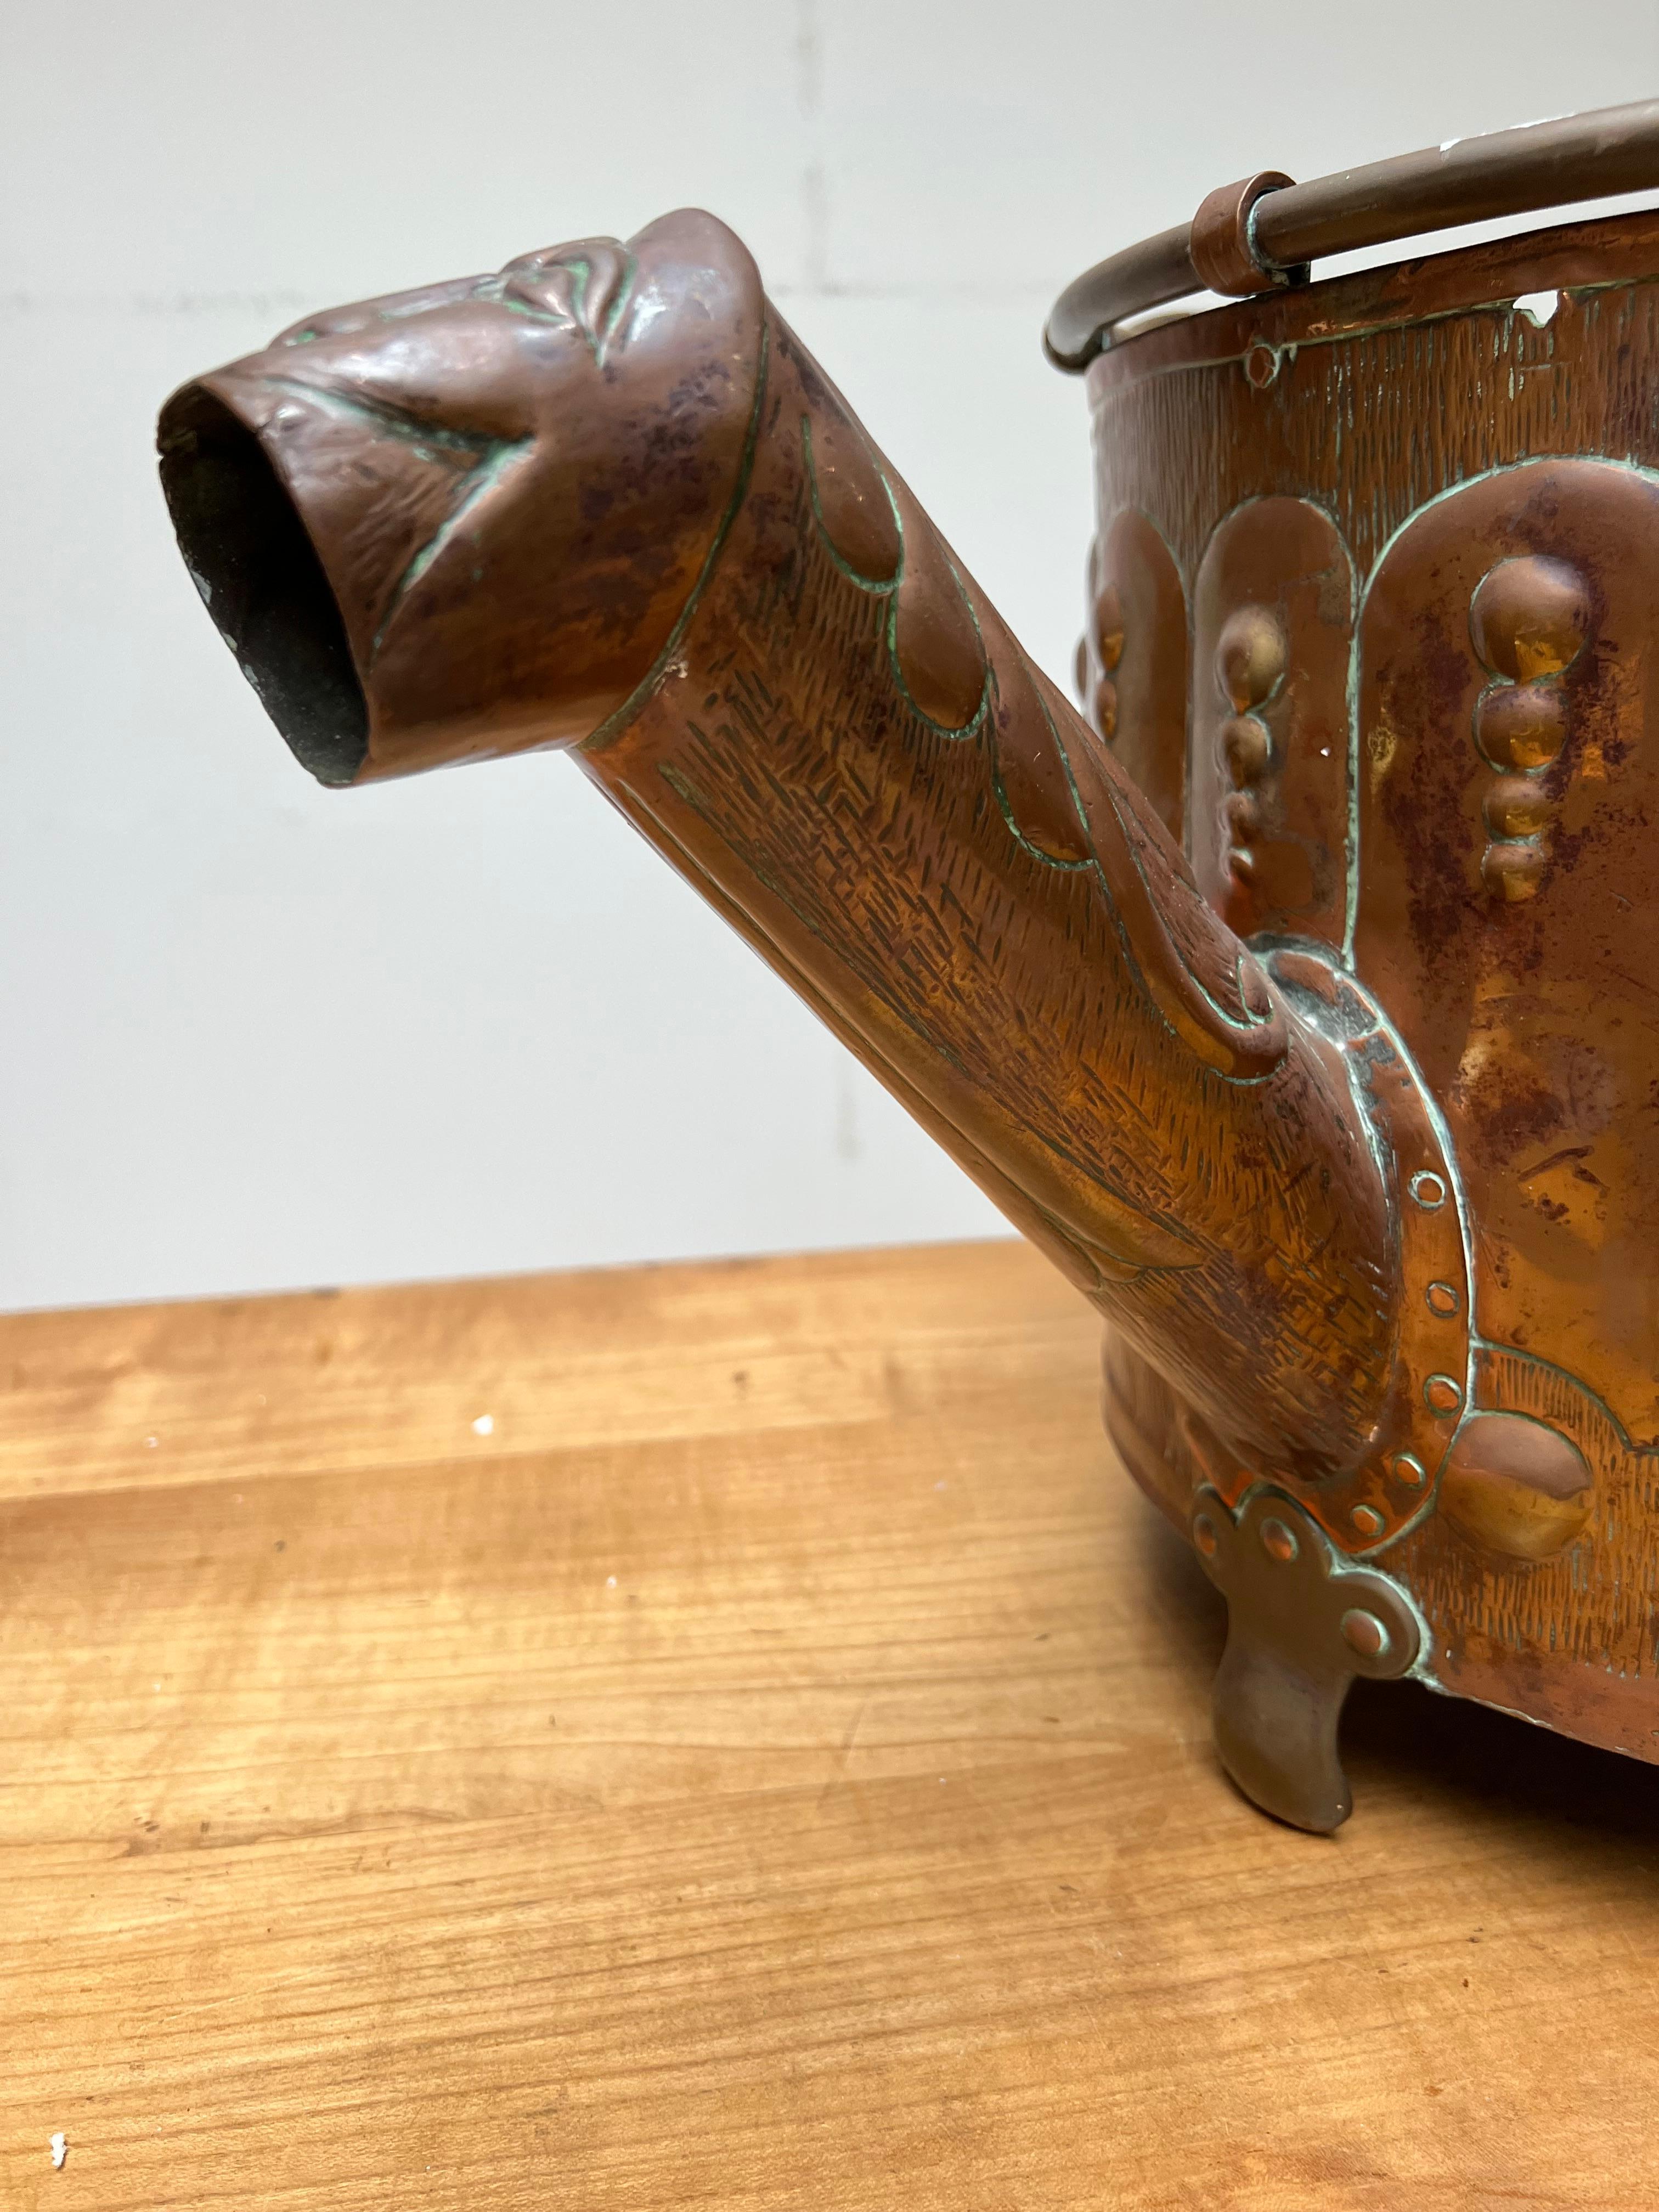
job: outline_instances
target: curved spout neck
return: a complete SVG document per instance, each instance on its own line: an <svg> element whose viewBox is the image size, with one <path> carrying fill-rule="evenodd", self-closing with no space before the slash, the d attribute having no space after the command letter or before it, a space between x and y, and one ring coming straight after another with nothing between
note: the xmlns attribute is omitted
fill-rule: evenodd
<svg viewBox="0 0 1659 2212"><path fill-rule="evenodd" d="M318 319L308 335L185 389L163 419L170 494L191 564L301 758L356 780L528 744L572 744L585 770L1173 1384L1219 1457L1252 1479L1335 1477L1398 1443L1400 1301L1389 1172L1342 1039L1305 1016L1204 902L1178 850L1106 751L1023 651L764 295L745 253L708 216L672 217L627 245L586 240L459 286ZM268 458L264 476L237 448L225 416ZM237 523L238 498L264 502L258 530Z"/></svg>

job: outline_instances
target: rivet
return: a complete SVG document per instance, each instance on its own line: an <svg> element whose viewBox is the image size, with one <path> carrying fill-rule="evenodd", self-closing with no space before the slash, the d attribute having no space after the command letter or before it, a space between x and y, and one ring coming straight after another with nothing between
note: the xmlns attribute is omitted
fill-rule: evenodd
<svg viewBox="0 0 1659 2212"><path fill-rule="evenodd" d="M1478 585L1471 602L1470 635L1486 665L1520 684L1558 673L1571 665L1583 648L1591 619L1589 595L1583 578L1568 563L1545 556L1522 556L1501 560Z"/></svg>
<svg viewBox="0 0 1659 2212"><path fill-rule="evenodd" d="M1096 645L1103 667L1109 672L1115 670L1121 659L1124 645L1124 627L1121 596L1115 586L1109 582L1097 595L1093 611Z"/></svg>
<svg viewBox="0 0 1659 2212"><path fill-rule="evenodd" d="M1384 1516L1371 1505L1361 1504L1353 1508L1350 1516L1352 1523L1358 1532L1369 1538L1381 1534L1385 1525Z"/></svg>
<svg viewBox="0 0 1659 2212"><path fill-rule="evenodd" d="M1380 1658L1387 1653L1390 1640L1385 1625L1367 1609L1349 1608L1341 1617L1340 1630L1345 1640L1356 1653L1368 1659Z"/></svg>
<svg viewBox="0 0 1659 2212"><path fill-rule="evenodd" d="M1498 777L1488 789L1482 802L1483 817L1490 836L1498 839L1519 840L1536 836L1548 825L1553 805L1540 777L1506 775Z"/></svg>
<svg viewBox="0 0 1659 2212"><path fill-rule="evenodd" d="M1446 1374L1430 1375L1424 1384L1423 1395L1425 1405L1436 1414L1443 1416L1457 1411L1463 1403L1463 1389L1455 1378Z"/></svg>
<svg viewBox="0 0 1659 2212"><path fill-rule="evenodd" d="M1237 610L1223 624L1215 650L1215 674L1221 695L1239 714L1269 700L1285 672L1288 648L1283 628L1275 615L1265 605L1249 604Z"/></svg>
<svg viewBox="0 0 1659 2212"><path fill-rule="evenodd" d="M1197 1549L1206 1557L1213 1557L1218 1548L1218 1534L1213 1522L1207 1515L1200 1514L1193 1522L1193 1538Z"/></svg>
<svg viewBox="0 0 1659 2212"><path fill-rule="evenodd" d="M1562 751L1567 737L1567 702L1559 683L1547 682L1525 684L1502 684L1483 695L1474 708L1474 732L1476 746L1492 767L1508 774L1535 772L1555 760Z"/></svg>
<svg viewBox="0 0 1659 2212"><path fill-rule="evenodd" d="M1096 687L1094 696L1094 716L1096 726L1101 737L1109 742L1115 735L1117 718L1117 689L1110 677L1103 675Z"/></svg>
<svg viewBox="0 0 1659 2212"><path fill-rule="evenodd" d="M1418 1206L1426 1211L1436 1211L1445 1202L1447 1188L1444 1180L1437 1174L1431 1170L1419 1170L1412 1176L1408 1186L1410 1195Z"/></svg>
<svg viewBox="0 0 1659 2212"><path fill-rule="evenodd" d="M1480 863L1482 879L1489 891L1510 904L1533 897L1538 889L1547 856L1540 842L1492 842L1486 847Z"/></svg>
<svg viewBox="0 0 1659 2212"><path fill-rule="evenodd" d="M1089 671L1088 642L1086 637L1079 637L1075 649L1073 668L1074 688L1079 701L1086 702L1088 695L1088 674Z"/></svg>
<svg viewBox="0 0 1659 2212"><path fill-rule="evenodd" d="M1299 1548L1295 1534L1285 1522L1276 1518L1267 1518L1261 1523L1260 1534L1263 1547L1271 1557L1282 1563L1288 1563L1296 1558Z"/></svg>
<svg viewBox="0 0 1659 2212"><path fill-rule="evenodd" d="M1222 744L1233 784L1242 787L1259 781L1268 769L1272 757L1271 738L1264 724L1254 714L1233 716L1223 728Z"/></svg>
<svg viewBox="0 0 1659 2212"><path fill-rule="evenodd" d="M1426 1481L1426 1471L1422 1462L1414 1455L1407 1450L1395 1454L1391 1462L1391 1471L1397 1480L1413 1487L1419 1487Z"/></svg>
<svg viewBox="0 0 1659 2212"><path fill-rule="evenodd" d="M1430 1282L1425 1293L1426 1303L1431 1312L1442 1318L1454 1317L1459 1311L1462 1303L1461 1292L1454 1284L1442 1280Z"/></svg>

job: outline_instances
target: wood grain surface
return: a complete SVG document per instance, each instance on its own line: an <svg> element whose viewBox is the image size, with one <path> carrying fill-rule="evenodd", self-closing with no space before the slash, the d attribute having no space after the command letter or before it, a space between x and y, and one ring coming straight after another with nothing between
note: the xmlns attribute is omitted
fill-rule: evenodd
<svg viewBox="0 0 1659 2212"><path fill-rule="evenodd" d="M1240 1802L1215 1767L1206 1705L1222 1627L1213 1594L1100 1440L1094 1316L1028 1249L1000 1244L14 1318L0 1324L0 2202L9 2207L611 2208L1237 2208L1242 2212L1659 2205L1652 2082L1659 2033L1659 1772L1411 1688L1357 1692L1346 1729L1358 1812L1334 1839L1279 1828Z"/></svg>

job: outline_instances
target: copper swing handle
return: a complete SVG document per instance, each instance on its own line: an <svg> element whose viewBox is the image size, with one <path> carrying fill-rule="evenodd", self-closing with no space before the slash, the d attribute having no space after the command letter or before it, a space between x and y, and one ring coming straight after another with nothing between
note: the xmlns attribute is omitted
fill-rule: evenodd
<svg viewBox="0 0 1659 2212"><path fill-rule="evenodd" d="M1076 374L1113 343L1115 326L1137 314L1208 289L1241 296L1273 289L1302 275L1318 258L1468 224L1659 185L1659 100L1648 100L1461 139L1298 184L1269 170L1208 195L1191 222L1173 228L1097 264L1066 289L1049 314L1044 347L1055 366Z"/></svg>

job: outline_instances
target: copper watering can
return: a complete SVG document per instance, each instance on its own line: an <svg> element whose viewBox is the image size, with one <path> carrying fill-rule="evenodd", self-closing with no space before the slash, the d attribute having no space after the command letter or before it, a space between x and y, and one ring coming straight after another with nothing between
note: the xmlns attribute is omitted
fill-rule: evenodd
<svg viewBox="0 0 1659 2212"><path fill-rule="evenodd" d="M1346 1817L1336 1721L1352 1677L1407 1675L1641 1757L1659 1760L1659 899L1647 879L1659 835L1659 214L1589 222L1316 284L1307 264L1330 252L1659 182L1659 101L1472 141L1302 186L1268 172L1210 197L1190 224L1091 270L1057 305L1046 343L1060 367L1087 372L1100 500L1076 711L1029 659L770 301L741 242L702 213L528 255L501 270L322 314L175 394L161 417L161 472L183 553L210 614L301 763L334 786L536 747L563 746L1106 1317L1106 1424L1136 1479L1190 1536L1230 1607L1215 1716L1224 1762L1259 1804L1315 1830ZM1146 326L1146 311L1205 286L1239 302Z"/></svg>

